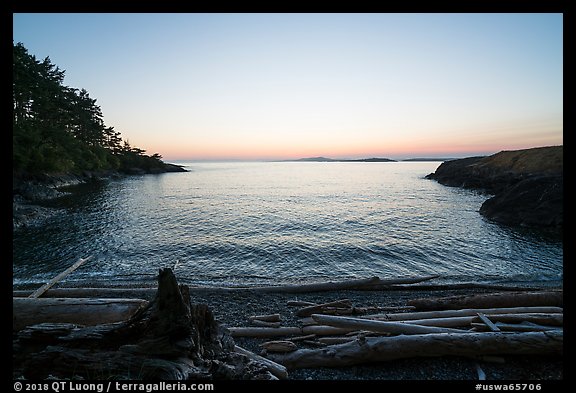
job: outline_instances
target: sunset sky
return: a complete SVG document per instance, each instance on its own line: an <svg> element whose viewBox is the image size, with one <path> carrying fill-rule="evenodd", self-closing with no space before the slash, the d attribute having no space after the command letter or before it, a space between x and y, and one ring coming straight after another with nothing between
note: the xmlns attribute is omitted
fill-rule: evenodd
<svg viewBox="0 0 576 393"><path fill-rule="evenodd" d="M162 14L13 14L13 42L22 42L30 53L41 59L47 56L66 73L65 85L86 89L102 108L106 125L115 127L131 144L152 153L159 152L167 161L185 159L283 159L316 156L339 158L384 157L394 158L425 157L456 157L494 153L501 150L563 144L563 14Z"/></svg>

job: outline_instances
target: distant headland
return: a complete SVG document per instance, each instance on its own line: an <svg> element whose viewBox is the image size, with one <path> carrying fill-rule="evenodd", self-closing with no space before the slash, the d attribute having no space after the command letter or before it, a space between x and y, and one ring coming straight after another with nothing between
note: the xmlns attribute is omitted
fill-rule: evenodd
<svg viewBox="0 0 576 393"><path fill-rule="evenodd" d="M479 213L496 222L514 226L549 228L562 231L563 225L563 146L550 146L511 151L502 151L490 156L471 157L444 162L432 173L426 176L444 185L481 190L494 195L482 204Z"/></svg>

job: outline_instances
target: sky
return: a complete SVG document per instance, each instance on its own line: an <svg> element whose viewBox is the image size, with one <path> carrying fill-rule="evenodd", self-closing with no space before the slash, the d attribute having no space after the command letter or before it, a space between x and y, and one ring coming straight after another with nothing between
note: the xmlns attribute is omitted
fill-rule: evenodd
<svg viewBox="0 0 576 393"><path fill-rule="evenodd" d="M396 159L419 157L458 157L492 154L499 151L563 144L563 15L550 13L460 14L129 14L22 13L13 15L13 41L20 42L39 60L49 56L52 62L66 71L64 85L86 89L102 110L106 126L113 126L132 145L163 156L165 161L237 159L241 160L286 159L319 156L335 158L386 157Z"/></svg>

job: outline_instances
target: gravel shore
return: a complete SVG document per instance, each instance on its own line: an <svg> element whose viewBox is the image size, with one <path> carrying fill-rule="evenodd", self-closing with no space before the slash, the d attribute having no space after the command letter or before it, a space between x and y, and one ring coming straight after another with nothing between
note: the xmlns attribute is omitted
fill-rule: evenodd
<svg viewBox="0 0 576 393"><path fill-rule="evenodd" d="M304 381L349 380L360 381L478 381L483 372L487 381L556 381L563 380L563 356L503 356L479 359L467 357L443 356L445 357L425 357L404 359L349 367L302 369L289 370L289 379ZM283 293L267 293L244 291L195 290L191 288L191 302L207 304L212 310L216 320L227 327L250 326L249 316L280 313L282 326L302 326L302 320L294 314L301 307L288 305L289 301L297 300L319 304L348 298L354 307L404 307L412 299L499 292L490 288L428 289L401 289L372 291L350 290L295 294ZM281 337L268 339L237 337L234 339L237 345L258 354L263 353L260 344L266 341L283 339ZM151 300L155 293L153 288L143 291L119 293L113 297L135 297ZM318 348L307 344L297 342L298 348Z"/></svg>
<svg viewBox="0 0 576 393"><path fill-rule="evenodd" d="M412 358L359 366L336 368L298 369L289 371L290 379L300 380L479 380L478 367L486 374L486 380L563 380L563 357L523 356L506 356L491 362L461 357ZM252 315L280 313L283 326L301 326L300 320L294 313L299 308L286 304L290 300L297 300L320 303L343 299L350 299L353 305L362 307L371 306L405 306L409 299L495 292L487 289L461 289L457 290L426 291L414 290L370 291L340 291L300 294L285 294L240 292L236 293L192 293L192 302L205 303L211 307L217 320L229 327L238 326L250 326L248 317ZM266 339L242 338L235 338L236 344L256 353L262 352L260 345ZM314 348L304 344L298 343L298 348Z"/></svg>

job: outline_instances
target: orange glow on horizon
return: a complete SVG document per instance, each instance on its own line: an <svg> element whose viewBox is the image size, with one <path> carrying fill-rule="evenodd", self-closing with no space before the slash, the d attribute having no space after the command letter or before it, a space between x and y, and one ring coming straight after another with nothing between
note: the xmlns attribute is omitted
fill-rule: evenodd
<svg viewBox="0 0 576 393"><path fill-rule="evenodd" d="M189 147L183 146L176 148L171 146L159 151L165 161L176 160L283 160L298 159L308 157L323 157L339 159L369 158L373 157L397 159L416 158L453 158L493 154L503 150L515 150L531 148L540 146L518 143L508 144L487 144L467 145L421 146L391 145L381 148L375 146L360 148L349 147L331 148L323 148L316 146L288 146L284 147L280 146L263 148L241 148L230 146L221 146L216 149L211 149L200 147ZM540 145L549 146L554 144ZM555 145L561 145L561 142Z"/></svg>

